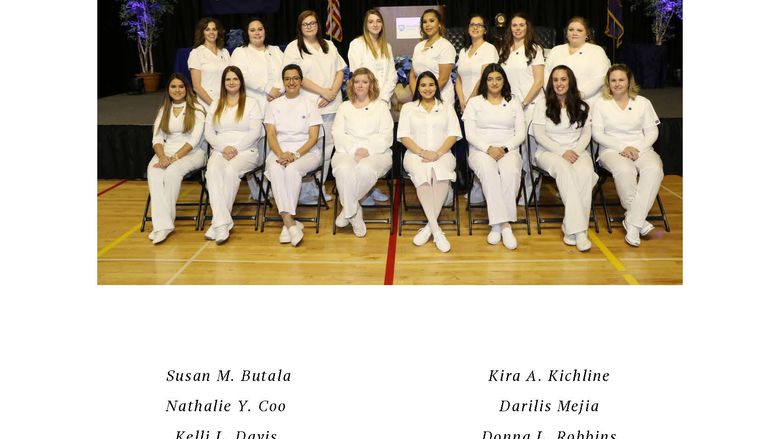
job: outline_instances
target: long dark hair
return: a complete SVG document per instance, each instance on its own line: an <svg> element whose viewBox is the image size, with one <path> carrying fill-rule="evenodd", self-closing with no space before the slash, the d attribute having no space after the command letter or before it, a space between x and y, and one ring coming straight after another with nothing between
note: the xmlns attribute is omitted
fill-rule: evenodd
<svg viewBox="0 0 780 439"><path fill-rule="evenodd" d="M187 133L191 132L194 127L196 119L195 111L199 111L205 114L203 109L197 102L191 86L185 77L179 73L173 73L169 77L161 106L162 114L158 130L170 135L169 122L173 104L169 91L170 84L175 80L179 80L184 84L185 90L185 112L182 132Z"/></svg>
<svg viewBox="0 0 780 439"><path fill-rule="evenodd" d="M569 87L564 100L567 114L571 124L577 123L576 128L581 128L585 123L587 119L589 111L589 105L581 99L581 95L578 89L575 75L569 67L564 65L559 65L554 68L550 74L545 92L546 104L546 116L557 125L561 123L561 106L555 93L553 85L553 74L559 70L564 70L567 74L569 83Z"/></svg>
<svg viewBox="0 0 780 439"><path fill-rule="evenodd" d="M413 96L413 101L421 101L422 99L419 89L421 81L421 79L426 78L432 79L435 85L436 91L433 97L440 102L443 102L440 93L440 88L437 80L434 74L430 71L426 71L421 73L417 78L415 90Z"/></svg>
<svg viewBox="0 0 780 439"><path fill-rule="evenodd" d="M217 39L215 43L218 49L222 49L225 44L225 31L220 21L211 17L204 17L197 22L195 26L194 37L194 42L193 49L194 49L205 43L205 39L204 32L209 23L213 22L217 30Z"/></svg>
<svg viewBox="0 0 780 439"><path fill-rule="evenodd" d="M261 23L261 25L265 31L265 35L264 46L268 46L268 28L263 20L257 17L251 17L245 24L243 30L243 40L242 47L248 47L250 43L249 31L249 27L252 22L257 21Z"/></svg>
<svg viewBox="0 0 780 439"><path fill-rule="evenodd" d="M298 15L296 27L297 45L301 56L305 53L311 55L311 53L306 46L302 29L302 24L305 19L313 15L317 23L317 31L316 38L323 52L327 54L329 49L329 47L326 41L322 36L322 29L320 19L314 10L305 10Z"/></svg>
<svg viewBox="0 0 780 439"><path fill-rule="evenodd" d="M507 60L512 50L512 46L514 43L514 38L511 34L511 21L515 18L520 18L526 21L526 34L524 38L524 47L528 65L530 65L537 54L538 49L541 48L541 44L538 39L535 33L534 28L527 13L523 12L516 12L511 16L509 23L509 34L500 48L499 63L504 64Z"/></svg>
<svg viewBox="0 0 780 439"><path fill-rule="evenodd" d="M489 74L495 72L500 73L503 78L503 85L500 93L503 98L508 102L512 99L511 88L506 74L503 68L497 63L491 63L486 66L483 71L480 80L477 93L487 100L488 89L487 86L487 79Z"/></svg>

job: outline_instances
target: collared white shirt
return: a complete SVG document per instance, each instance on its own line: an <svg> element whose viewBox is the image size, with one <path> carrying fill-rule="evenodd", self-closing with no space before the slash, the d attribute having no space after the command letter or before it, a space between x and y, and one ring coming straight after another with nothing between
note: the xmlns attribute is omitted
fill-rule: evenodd
<svg viewBox="0 0 780 439"><path fill-rule="evenodd" d="M421 41L415 46L412 57L412 67L417 78L425 71L431 71L438 80L439 78L439 64L455 64L456 52L453 45L449 41L442 37L437 40L430 48L425 48L426 40ZM448 78L443 89L440 90L441 96L444 103L448 105L453 105L454 101L454 87L450 78Z"/></svg>
<svg viewBox="0 0 780 439"><path fill-rule="evenodd" d="M289 99L285 94L270 102L266 110L265 123L274 125L278 143L283 151L295 151L309 139L309 127L317 125L322 125L323 121L319 110L316 105L301 94L297 98ZM323 136L323 129L319 129L318 138ZM314 147L320 149L319 141Z"/></svg>
<svg viewBox="0 0 780 439"><path fill-rule="evenodd" d="M305 43L310 53L300 52L298 47L297 40L293 40L287 46L284 52L283 65L297 64L302 68L304 78L309 80L324 88L330 88L338 71L343 71L346 64L331 41L325 40L328 47L328 53L323 52L319 44L311 45ZM343 100L340 91L336 93L336 98L319 111L322 115L335 113ZM300 92L303 97L313 102L316 106L320 96L301 88Z"/></svg>

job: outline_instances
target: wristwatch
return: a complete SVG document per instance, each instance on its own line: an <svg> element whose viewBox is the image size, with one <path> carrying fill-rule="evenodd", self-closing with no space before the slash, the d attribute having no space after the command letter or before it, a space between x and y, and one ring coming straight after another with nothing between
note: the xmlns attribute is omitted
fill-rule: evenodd
<svg viewBox="0 0 780 439"><path fill-rule="evenodd" d="M508 153L509 151L509 149L508 148L504 146L503 149L504 153Z"/></svg>

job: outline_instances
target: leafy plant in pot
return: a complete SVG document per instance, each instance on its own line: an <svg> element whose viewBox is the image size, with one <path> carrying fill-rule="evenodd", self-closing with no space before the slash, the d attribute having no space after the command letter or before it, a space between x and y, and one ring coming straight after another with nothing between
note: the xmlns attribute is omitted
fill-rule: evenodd
<svg viewBox="0 0 780 439"><path fill-rule="evenodd" d="M160 78L160 72L155 72L154 65L153 50L161 30L161 18L166 14L172 12L176 0L118 0L120 4L119 18L128 35L129 39L137 41L137 47L141 71L135 76L143 79L145 90L149 92L156 91L159 86Z"/></svg>
<svg viewBox="0 0 780 439"><path fill-rule="evenodd" d="M674 36L672 32L673 28L671 21L675 16L682 21L682 0L631 0L631 11L642 8L646 16L650 17L654 20L651 25L652 31L655 37L655 45L660 46L666 41Z"/></svg>

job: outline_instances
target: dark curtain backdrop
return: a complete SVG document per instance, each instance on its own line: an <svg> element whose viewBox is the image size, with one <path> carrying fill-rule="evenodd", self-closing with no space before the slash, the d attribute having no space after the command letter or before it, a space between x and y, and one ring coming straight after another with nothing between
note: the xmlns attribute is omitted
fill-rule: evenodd
<svg viewBox="0 0 780 439"><path fill-rule="evenodd" d="M520 10L528 11L534 24L557 28L558 43L562 43L562 29L568 18L577 14L586 17L595 31L597 44L604 46L608 56L612 57L612 41L603 34L606 21L606 0L534 0L518 1L464 0L438 1L402 0L398 1L342 0L343 43L335 43L345 59L349 41L362 32L363 11L376 6L400 6L434 4L443 4L446 8L445 24L449 27L462 27L467 24L468 16L473 12L480 12L492 17L499 12L511 13ZM98 97L122 93L128 90L128 82L139 69L135 42L128 40L118 20L119 3L112 0L98 1ZM163 31L155 52L155 67L165 77L172 71L176 49L180 47L191 47L193 39L194 25L201 16L201 0L180 0L175 7L174 13L164 18ZM279 12L272 14L259 14L267 28L268 42L274 44L287 43L295 38L295 24L297 16L302 10L311 9L317 12L324 24L327 6L327 0L282 0ZM654 41L650 26L651 20L639 11L631 12L624 0L624 25L626 29L624 43L650 43ZM675 19L676 35L668 44L669 71L682 67L682 23ZM227 29L242 28L250 14L216 16ZM617 58L621 57L619 48Z"/></svg>

